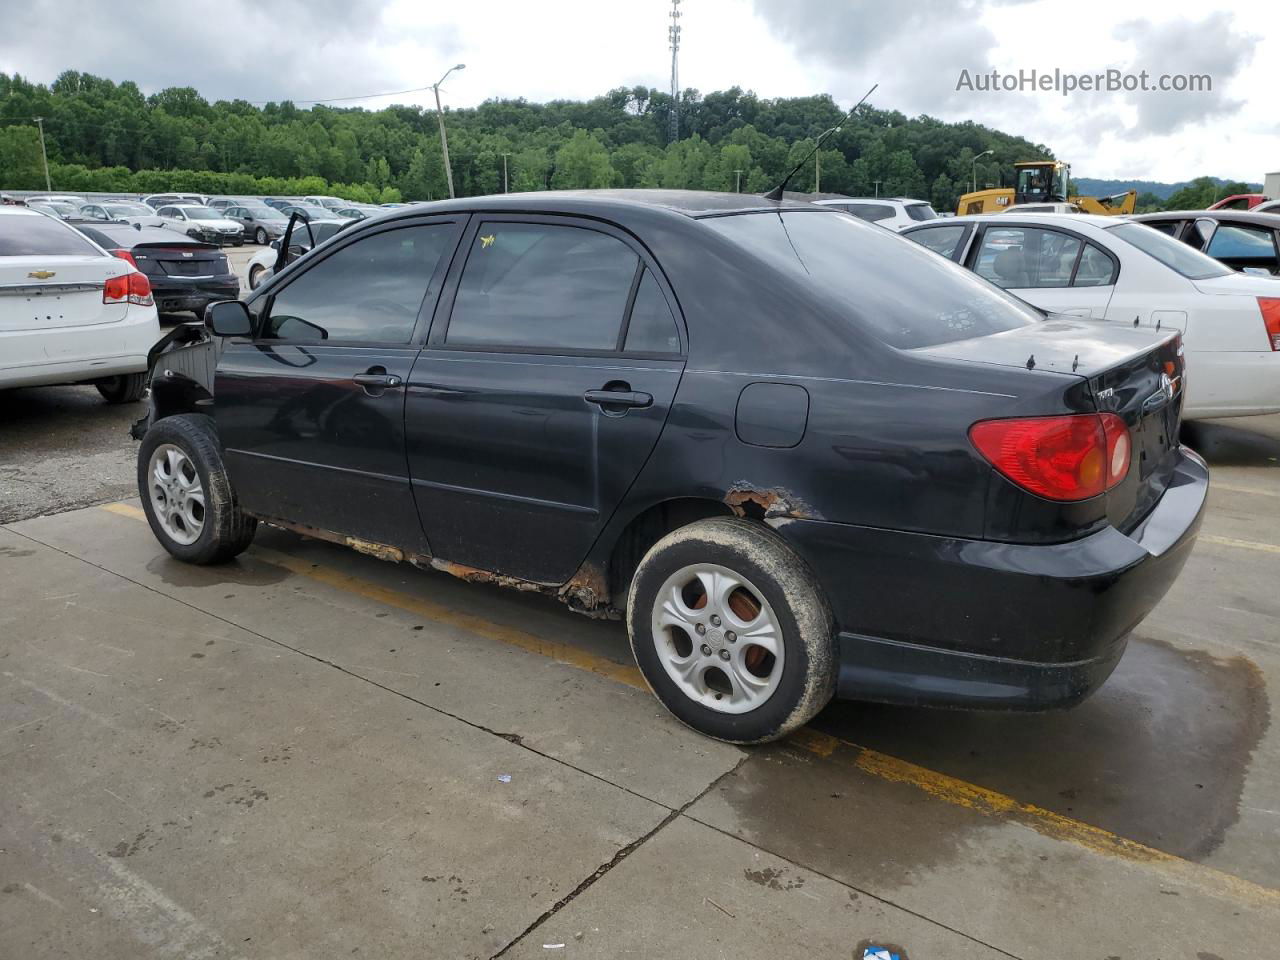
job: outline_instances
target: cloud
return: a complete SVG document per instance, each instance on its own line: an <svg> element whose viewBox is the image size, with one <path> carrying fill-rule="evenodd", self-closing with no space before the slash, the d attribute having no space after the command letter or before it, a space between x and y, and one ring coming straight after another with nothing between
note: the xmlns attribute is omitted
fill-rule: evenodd
<svg viewBox="0 0 1280 960"><path fill-rule="evenodd" d="M119 80L132 79L148 94L169 86L192 86L208 100L241 98L252 101L340 97L400 89L433 82L437 76L404 76L401 60L388 58L387 49L412 45L420 63L447 61L457 45L456 30L438 29L409 35L385 16L381 4L333 0L227 0L203 8L198 19L163 0L134 0L123 14L120 5L91 0L38 0L8 5L0 38L0 68L49 83L66 68Z"/></svg>
<svg viewBox="0 0 1280 960"><path fill-rule="evenodd" d="M1221 119L1239 112L1246 101L1230 98L1226 93L1229 83L1250 61L1259 38L1235 32L1230 14L1219 10L1198 21L1186 20L1158 23L1143 19L1121 23L1113 33L1117 39L1142 38L1127 69L1131 74L1145 69L1155 82L1162 74L1207 75L1212 79L1212 90L1195 92L1134 92L1125 98L1136 107L1135 132L1169 135L1191 124Z"/></svg>

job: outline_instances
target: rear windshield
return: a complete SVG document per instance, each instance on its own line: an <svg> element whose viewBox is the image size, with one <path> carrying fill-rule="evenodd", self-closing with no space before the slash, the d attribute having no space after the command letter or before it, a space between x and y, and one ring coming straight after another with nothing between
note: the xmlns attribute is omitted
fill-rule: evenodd
<svg viewBox="0 0 1280 960"><path fill-rule="evenodd" d="M1109 228L1111 235L1126 242L1152 257L1184 277L1193 280L1229 275L1234 271L1208 256L1158 230L1140 223L1126 223Z"/></svg>
<svg viewBox="0 0 1280 960"><path fill-rule="evenodd" d="M912 220L921 221L933 220L938 218L934 209L927 203L908 204L905 209L907 214Z"/></svg>
<svg viewBox="0 0 1280 960"><path fill-rule="evenodd" d="M0 256L101 256L100 252L77 232L46 216L18 215L0 215Z"/></svg>
<svg viewBox="0 0 1280 960"><path fill-rule="evenodd" d="M808 282L847 304L851 319L883 341L905 350L993 334L1040 322L1044 318L1038 311L956 264L942 258L899 235L838 213L790 211L783 213L746 214L704 219L704 223L765 261L803 276Z"/></svg>

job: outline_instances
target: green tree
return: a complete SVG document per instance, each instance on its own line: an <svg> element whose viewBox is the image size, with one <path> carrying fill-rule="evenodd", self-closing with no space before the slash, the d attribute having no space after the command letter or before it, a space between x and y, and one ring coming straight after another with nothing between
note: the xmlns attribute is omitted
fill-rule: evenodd
<svg viewBox="0 0 1280 960"><path fill-rule="evenodd" d="M598 139L584 130L576 130L571 139L557 150L555 156L555 170L552 180L553 186L558 189L589 188L601 188L613 186L620 178L610 161L608 152Z"/></svg>

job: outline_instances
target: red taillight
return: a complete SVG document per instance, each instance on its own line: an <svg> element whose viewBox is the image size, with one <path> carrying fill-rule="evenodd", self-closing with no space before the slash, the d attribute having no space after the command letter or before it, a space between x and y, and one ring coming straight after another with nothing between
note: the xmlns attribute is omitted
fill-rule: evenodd
<svg viewBox="0 0 1280 960"><path fill-rule="evenodd" d="M1268 298L1261 297L1257 298L1264 322L1271 350L1280 352L1280 298Z"/></svg>
<svg viewBox="0 0 1280 960"><path fill-rule="evenodd" d="M127 303L146 306L154 305L154 301L149 282L145 275L135 271L121 276L108 278L104 286L103 295L103 303Z"/></svg>
<svg viewBox="0 0 1280 960"><path fill-rule="evenodd" d="M1111 413L980 421L968 430L971 441L981 454L1002 474L1020 487L1044 498L1060 501L1078 501L1100 495L1123 480L1130 468L1131 444L1128 430L1121 417Z"/></svg>
<svg viewBox="0 0 1280 960"><path fill-rule="evenodd" d="M136 269L137 267L136 261L130 251L125 249L113 249L109 251L112 255L121 259L127 262Z"/></svg>

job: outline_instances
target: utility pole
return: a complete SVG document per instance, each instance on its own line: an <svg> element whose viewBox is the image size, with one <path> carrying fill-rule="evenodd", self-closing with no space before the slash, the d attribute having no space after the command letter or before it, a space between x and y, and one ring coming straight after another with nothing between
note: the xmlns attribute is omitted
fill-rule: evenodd
<svg viewBox="0 0 1280 960"><path fill-rule="evenodd" d="M507 163L507 159L510 155L510 153L505 152L501 154L503 161L503 190L504 194L509 192L508 172Z"/></svg>
<svg viewBox="0 0 1280 960"><path fill-rule="evenodd" d="M432 87L436 102L443 158L449 194L449 198L454 198L455 195L442 108L439 91L441 85L451 72L465 68L465 64L460 63L449 69Z"/></svg>
<svg viewBox="0 0 1280 960"><path fill-rule="evenodd" d="M741 192L741 175L744 171L740 169L735 169L734 171L736 176L735 183L735 192Z"/></svg>
<svg viewBox="0 0 1280 960"><path fill-rule="evenodd" d="M975 156L972 161L972 169L973 173L972 180L972 188L975 193L977 189L976 182L976 162L983 157L994 153L994 149L989 149Z"/></svg>
<svg viewBox="0 0 1280 960"><path fill-rule="evenodd" d="M874 187L874 195L877 199L879 195L879 189L880 185L883 181L877 180L873 181Z"/></svg>
<svg viewBox="0 0 1280 960"><path fill-rule="evenodd" d="M46 188L47 192L52 192L45 142L42 124L44 117L33 117L38 126L43 161L43 165L46 183Z"/></svg>
<svg viewBox="0 0 1280 960"><path fill-rule="evenodd" d="M678 68L678 53L680 41L681 29L679 22L681 15L679 11L680 0L672 0L672 9L670 16L672 22L669 28L669 43L672 56L671 63L671 107L669 121L669 142L675 142L679 136L679 91Z"/></svg>

